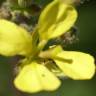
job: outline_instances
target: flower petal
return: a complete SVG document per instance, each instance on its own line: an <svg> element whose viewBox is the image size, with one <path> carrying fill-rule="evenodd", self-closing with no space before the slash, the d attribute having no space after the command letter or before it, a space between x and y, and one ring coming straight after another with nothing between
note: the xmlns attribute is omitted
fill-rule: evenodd
<svg viewBox="0 0 96 96"><path fill-rule="evenodd" d="M7 56L12 56L17 54L26 55L30 54L32 49L32 40L31 35L28 34L27 31L13 23L6 20L0 19L0 54Z"/></svg>
<svg viewBox="0 0 96 96"><path fill-rule="evenodd" d="M33 92L37 92L43 89L42 88L42 87L40 83L36 74L37 72L36 73L36 69L34 65L35 64L31 64L29 65L25 65L24 68L23 68L15 79L14 82L16 88L22 91L32 93Z"/></svg>
<svg viewBox="0 0 96 96"><path fill-rule="evenodd" d="M38 75L39 77L44 90L50 90L48 91L55 90L60 86L60 81L56 78L58 77L54 77L56 76L45 67L42 65L40 65L38 66L37 67L38 71L37 69Z"/></svg>
<svg viewBox="0 0 96 96"><path fill-rule="evenodd" d="M50 3L44 10L41 14L39 19L38 26L38 31L40 35L41 39L46 39L44 40L54 38L61 35L70 29L74 24L77 18L77 13L75 9L71 5L65 4L58 0L52 0L54 1Z"/></svg>
<svg viewBox="0 0 96 96"><path fill-rule="evenodd" d="M58 60L55 60L56 63L64 73L66 75L73 79L77 79L75 80L82 79L89 79L93 77L91 76L93 76L95 72L95 68L94 59L91 55L84 53L71 51L67 52L68 51L64 51L62 52L57 55L59 58ZM63 60L60 60L60 58L65 59L65 63ZM68 60L69 58L69 61L72 60L71 62L67 62Z"/></svg>
<svg viewBox="0 0 96 96"><path fill-rule="evenodd" d="M49 91L57 89L60 85L60 81L54 76L54 74L49 71L44 65L38 64L34 62L32 63L27 65L26 64L22 70L21 68L21 71L16 78L14 82L15 86L20 90L26 92L32 93L41 91L42 90L51 90Z"/></svg>

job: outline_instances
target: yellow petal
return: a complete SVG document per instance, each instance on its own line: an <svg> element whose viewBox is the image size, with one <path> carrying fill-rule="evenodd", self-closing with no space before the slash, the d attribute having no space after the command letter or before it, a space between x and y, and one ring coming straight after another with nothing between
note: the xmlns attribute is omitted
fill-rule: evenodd
<svg viewBox="0 0 96 96"><path fill-rule="evenodd" d="M22 68L20 72L14 81L14 83L16 87L17 88L22 91L32 93L33 92L37 92L41 90L42 90L42 86L39 81L39 79L37 75L36 66L35 64L28 64L30 65L25 65L23 69Z"/></svg>
<svg viewBox="0 0 96 96"><path fill-rule="evenodd" d="M81 79L89 79L93 77L91 76L93 76L95 72L95 68L94 59L91 55L84 53L71 51L66 52L68 51L64 51L58 54L59 59L54 61L56 62L56 63L61 69L64 73L66 75L73 79L78 79L76 80ZM67 62L66 60L73 60L71 62ZM60 58L65 59L65 63L63 60L60 60Z"/></svg>
<svg viewBox="0 0 96 96"><path fill-rule="evenodd" d="M32 40L31 35L29 35L27 31L13 23L6 20L0 19L0 54L7 56L12 56L17 54L26 55L30 54L32 49L32 43L31 38Z"/></svg>
<svg viewBox="0 0 96 96"><path fill-rule="evenodd" d="M41 39L46 39L44 40L54 38L61 35L70 29L74 24L77 18L77 13L74 7L70 6L72 5L65 4L61 2L58 1L60 0L55 0L48 5L47 6L42 12L39 19L38 25L38 29Z"/></svg>
<svg viewBox="0 0 96 96"><path fill-rule="evenodd" d="M40 78L40 81L42 85L44 90L49 90L47 91L56 90L60 85L60 81L56 78L58 77L54 77L56 76L51 72L44 66L42 65L38 65L40 66L37 66L38 77Z"/></svg>
<svg viewBox="0 0 96 96"><path fill-rule="evenodd" d="M38 64L34 62L34 63L29 64L24 66L24 67L18 75L15 80L14 83L17 88L22 91L31 93L38 92L42 90L47 90L49 91L57 89L60 85L60 81L54 76L54 74L49 71L44 65Z"/></svg>

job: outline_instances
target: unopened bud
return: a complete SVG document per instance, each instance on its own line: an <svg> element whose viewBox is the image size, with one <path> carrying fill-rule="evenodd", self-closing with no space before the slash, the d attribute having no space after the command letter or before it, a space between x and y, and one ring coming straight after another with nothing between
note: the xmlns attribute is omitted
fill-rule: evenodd
<svg viewBox="0 0 96 96"><path fill-rule="evenodd" d="M31 6L33 2L33 0L18 0L18 5L21 7L25 8Z"/></svg>

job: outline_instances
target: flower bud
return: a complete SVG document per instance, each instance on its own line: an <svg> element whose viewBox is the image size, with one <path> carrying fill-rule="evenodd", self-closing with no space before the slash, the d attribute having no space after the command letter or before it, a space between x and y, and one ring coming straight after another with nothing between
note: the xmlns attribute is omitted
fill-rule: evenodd
<svg viewBox="0 0 96 96"><path fill-rule="evenodd" d="M25 8L31 6L33 2L33 0L18 0L18 5L21 7Z"/></svg>

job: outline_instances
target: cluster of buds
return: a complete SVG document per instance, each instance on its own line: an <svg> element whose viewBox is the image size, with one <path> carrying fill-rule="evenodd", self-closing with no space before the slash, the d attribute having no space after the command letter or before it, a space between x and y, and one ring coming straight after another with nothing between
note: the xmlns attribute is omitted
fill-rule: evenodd
<svg viewBox="0 0 96 96"><path fill-rule="evenodd" d="M32 21L32 19L34 19L34 15L35 17L38 16L39 12L40 14L41 8L41 7L33 2L32 0L7 0L1 4L0 9L0 19L6 19L15 23L23 27L29 31L32 31L33 30L33 26L31 26L36 24L36 21L35 23L36 20L33 20L34 21L30 23L32 24L30 24L29 20L30 21Z"/></svg>

